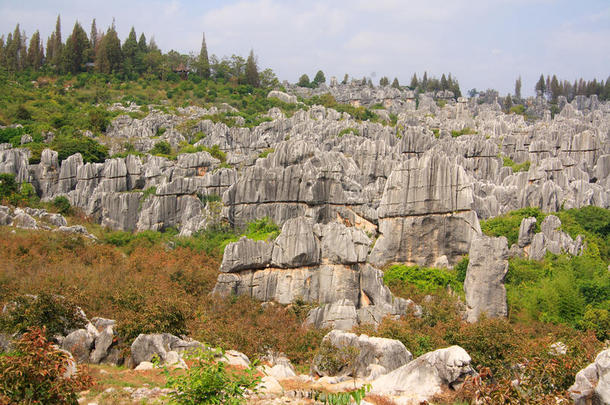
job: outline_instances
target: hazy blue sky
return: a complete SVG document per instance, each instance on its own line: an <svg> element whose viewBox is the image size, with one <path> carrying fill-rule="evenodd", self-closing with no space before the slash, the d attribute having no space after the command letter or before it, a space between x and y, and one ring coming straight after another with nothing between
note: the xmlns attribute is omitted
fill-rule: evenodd
<svg viewBox="0 0 610 405"><path fill-rule="evenodd" d="M606 79L610 73L610 1L606 0L355 0L322 1L318 0L283 1L279 0L206 1L184 0L121 0L87 1L80 0L28 1L0 0L0 32L7 34L19 23L29 37L38 28L45 40L54 27L57 14L61 14L63 39L68 36L77 19L89 33L91 20L96 17L98 29L107 29L114 16L120 37L123 41L132 25L149 38L153 36L163 51L199 52L202 32L205 32L209 53L221 56L236 54L246 56L252 47L259 58L259 67L271 67L281 80L296 81L303 72L312 76L321 68L328 78L334 75L341 79L345 73L358 78L369 75L377 83L380 76L397 77L406 84L414 72L439 75L443 72L450 72L459 79L462 90L496 88L503 94L513 92L516 76L523 77L523 93L530 94L540 73L556 73L560 79L573 80L577 77Z"/></svg>

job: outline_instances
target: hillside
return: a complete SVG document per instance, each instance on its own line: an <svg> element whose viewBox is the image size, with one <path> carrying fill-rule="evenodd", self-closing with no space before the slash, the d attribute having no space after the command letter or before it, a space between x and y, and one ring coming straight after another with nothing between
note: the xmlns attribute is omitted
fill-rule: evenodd
<svg viewBox="0 0 610 405"><path fill-rule="evenodd" d="M406 401L405 393L387 392L384 377L440 356L438 350L457 345L466 353L450 352L464 362L453 379L442 379L433 401L447 403L504 395L520 402L551 403L555 397L568 399L577 372L593 362L610 336L610 104L594 96L560 97L552 105L543 97L521 100L520 109L505 109L494 99L456 97L450 90L424 92L406 87L372 86L357 80L308 88L285 83L272 89L211 79L121 81L111 76L84 73L74 76L3 76L0 139L0 257L0 302L19 309L3 311L0 327L8 334L55 322L52 314L78 305L97 332L75 325L56 330L62 338L79 329L96 341L105 327L94 319L113 320L107 354L115 365L137 366L133 344L140 336L167 333L261 358L272 352L283 352L299 373L320 375L347 374L373 385L368 401ZM319 365L320 356L353 366L348 353L334 353L324 336L333 329L398 340L415 360L375 373ZM283 381L284 394L272 398L283 401L289 391L328 390L307 379ZM97 365L90 369L98 382L89 395L102 395L108 384ZM89 363L97 343L91 343L83 362ZM480 379L465 378L476 370ZM164 385L157 375L152 385Z"/></svg>

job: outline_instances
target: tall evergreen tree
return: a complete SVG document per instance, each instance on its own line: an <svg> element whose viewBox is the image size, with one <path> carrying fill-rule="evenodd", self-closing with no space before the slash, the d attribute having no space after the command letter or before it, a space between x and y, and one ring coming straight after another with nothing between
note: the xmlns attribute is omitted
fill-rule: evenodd
<svg viewBox="0 0 610 405"><path fill-rule="evenodd" d="M555 74L553 76L550 82L550 89L551 101L553 102L557 102L558 96L562 94L558 80Z"/></svg>
<svg viewBox="0 0 610 405"><path fill-rule="evenodd" d="M441 90L448 90L449 88L448 82L446 77L444 73L443 72L440 83Z"/></svg>
<svg viewBox="0 0 610 405"><path fill-rule="evenodd" d="M326 79L324 74L320 69L316 74L313 80L312 84L314 87L318 87L321 84L326 82Z"/></svg>
<svg viewBox="0 0 610 405"><path fill-rule="evenodd" d="M6 67L5 62L5 42L4 35L1 35L0 38L0 67Z"/></svg>
<svg viewBox="0 0 610 405"><path fill-rule="evenodd" d="M515 86L515 96L517 100L521 100L521 91L522 83L521 76L520 76L516 79Z"/></svg>
<svg viewBox="0 0 610 405"><path fill-rule="evenodd" d="M98 37L99 35L96 24L96 20L95 17L92 21L89 40L91 45L92 55L94 55L96 51L98 43Z"/></svg>
<svg viewBox="0 0 610 405"><path fill-rule="evenodd" d="M423 92L427 91L428 87L428 78L427 73L425 70L421 83L421 88Z"/></svg>
<svg viewBox="0 0 610 405"><path fill-rule="evenodd" d="M60 15L58 15L56 23L56 27L53 35L54 41L53 48L52 61L51 59L52 64L56 66L56 67L60 67L62 61L63 45L61 33L61 24Z"/></svg>
<svg viewBox="0 0 610 405"><path fill-rule="evenodd" d="M397 77L395 77L391 85L392 89L393 88L399 89L400 87L399 81L398 81Z"/></svg>
<svg viewBox="0 0 610 405"><path fill-rule="evenodd" d="M146 38L144 33L141 33L141 34L138 41L138 50L141 52L146 52L148 51L148 47Z"/></svg>
<svg viewBox="0 0 610 405"><path fill-rule="evenodd" d="M202 38L202 42L200 52L197 59L197 72L199 76L206 79L210 77L210 65L205 37L205 33L203 33Z"/></svg>
<svg viewBox="0 0 610 405"><path fill-rule="evenodd" d="M384 76L380 78L379 85L382 86L388 86L389 84L389 78L385 76Z"/></svg>
<svg viewBox="0 0 610 405"><path fill-rule="evenodd" d="M410 85L409 87L413 90L415 90L418 86L419 84L418 79L416 73L414 73L411 79Z"/></svg>
<svg viewBox="0 0 610 405"><path fill-rule="evenodd" d="M9 33L5 47L5 65L8 70L13 71L19 71L25 63L25 50L24 39L25 35L22 35L19 24L17 24L13 33Z"/></svg>
<svg viewBox="0 0 610 405"><path fill-rule="evenodd" d="M341 83L341 84L345 84L344 85L348 83L349 77L349 76L346 72L344 76L344 77Z"/></svg>
<svg viewBox="0 0 610 405"><path fill-rule="evenodd" d="M37 30L32 36L30 40L29 45L27 56L27 66L37 71L41 68L44 55L43 56L43 51L39 31Z"/></svg>
<svg viewBox="0 0 610 405"><path fill-rule="evenodd" d="M126 76L133 79L136 69L136 56L139 48L135 29L133 25L128 36L122 47L123 63L123 70Z"/></svg>
<svg viewBox="0 0 610 405"><path fill-rule="evenodd" d="M104 73L117 73L121 70L122 59L121 44L113 24L99 41L98 49L96 55L96 67L99 72Z"/></svg>
<svg viewBox="0 0 610 405"><path fill-rule="evenodd" d="M256 61L253 50L251 50L246 62L245 73L246 83L254 87L259 87L260 83L258 69Z"/></svg>
<svg viewBox="0 0 610 405"><path fill-rule="evenodd" d="M538 96L544 96L544 95L546 91L546 86L544 76L542 73L538 81L535 86L535 90Z"/></svg>
<svg viewBox="0 0 610 405"><path fill-rule="evenodd" d="M70 36L67 38L63 53L63 69L68 72L73 73L77 73L83 70L84 64L86 63L90 48L90 44L88 39L86 33L78 21L77 21Z"/></svg>

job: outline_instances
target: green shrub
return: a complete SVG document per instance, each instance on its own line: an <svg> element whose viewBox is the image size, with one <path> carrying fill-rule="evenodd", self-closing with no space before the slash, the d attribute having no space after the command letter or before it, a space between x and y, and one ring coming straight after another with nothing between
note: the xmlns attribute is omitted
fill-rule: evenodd
<svg viewBox="0 0 610 405"><path fill-rule="evenodd" d="M528 208L519 209L500 216L483 221L481 221L481 229L484 234L497 237L504 236L507 238L509 247L518 241L519 230L522 219L530 217L534 217L537 219L536 228L536 232L540 232L540 225L545 216L540 209L528 207Z"/></svg>
<svg viewBox="0 0 610 405"><path fill-rule="evenodd" d="M64 215L68 215L72 213L72 208L69 201L67 197L63 196L58 196L53 199L52 204L55 209L60 213Z"/></svg>
<svg viewBox="0 0 610 405"><path fill-rule="evenodd" d="M258 156L258 158L266 158L269 154L274 152L276 150L273 148L267 148L261 152Z"/></svg>
<svg viewBox="0 0 610 405"><path fill-rule="evenodd" d="M349 128L345 128L340 131L337 136L340 137L350 133L355 136L359 136L360 134L358 129L357 128L347 127Z"/></svg>
<svg viewBox="0 0 610 405"><path fill-rule="evenodd" d="M393 265L386 270L384 274L384 282L389 283L399 281L406 282L414 285L419 290L424 293L430 293L450 286L454 291L462 291L462 285L458 280L455 272L447 269L433 268L426 268L417 266Z"/></svg>
<svg viewBox="0 0 610 405"><path fill-rule="evenodd" d="M454 266L454 268L456 275L456 280L462 284L465 280L466 274L469 263L469 257L470 256L466 255Z"/></svg>
<svg viewBox="0 0 610 405"><path fill-rule="evenodd" d="M63 297L43 292L36 296L19 296L12 302L7 305L7 311L0 316L0 330L9 333L17 333L21 334L32 328L45 328L47 334L47 338L51 338L56 335L62 335L67 333L68 331L81 328L85 326L85 319L76 305L69 300Z"/></svg>
<svg viewBox="0 0 610 405"><path fill-rule="evenodd" d="M18 184L15 180L15 175L8 173L0 173L0 200L4 199L8 199L18 192Z"/></svg>
<svg viewBox="0 0 610 405"><path fill-rule="evenodd" d="M93 139L80 135L59 134L55 137L51 143L50 148L58 152L58 158L60 162L77 153L81 153L84 162L89 162L102 163L108 156L108 149Z"/></svg>
<svg viewBox="0 0 610 405"><path fill-rule="evenodd" d="M529 160L524 162L520 164L515 163L510 157L505 156L501 156L503 160L503 166L507 167L511 167L514 173L518 172L527 171L530 169L531 163Z"/></svg>
<svg viewBox="0 0 610 405"><path fill-rule="evenodd" d="M80 373L70 376L63 376L71 366L71 361L66 353L60 350L51 342L46 339L47 331L39 329L32 329L23 335L15 344L15 350L0 356L0 403L7 404L78 404L78 393L91 385L92 381L88 376Z"/></svg>
<svg viewBox="0 0 610 405"><path fill-rule="evenodd" d="M164 369L167 377L167 387L172 389L169 395L173 403L181 405L210 404L219 404L236 405L246 403L246 391L257 392L256 388L261 379L256 374L256 361L244 370L230 370L225 362L219 361L218 356L225 356L220 348L212 350L200 350L185 357L194 362L184 374L170 374L167 368Z"/></svg>
<svg viewBox="0 0 610 405"><path fill-rule="evenodd" d="M525 106L521 104L517 104L519 105L515 105L510 108L510 112L513 113L520 115L524 115L525 113Z"/></svg>
<svg viewBox="0 0 610 405"><path fill-rule="evenodd" d="M314 362L318 371L326 375L353 374L360 351L357 347L349 345L338 347L334 345L328 340L324 340L317 351Z"/></svg>
<svg viewBox="0 0 610 405"><path fill-rule="evenodd" d="M245 236L250 239L257 240L268 240L266 241L274 240L278 236L280 232L280 228L268 217L264 217L248 224L245 231L241 236Z"/></svg>
<svg viewBox="0 0 610 405"><path fill-rule="evenodd" d="M155 144L149 153L153 155L167 156L172 154L171 145L166 141L160 141L156 143Z"/></svg>
<svg viewBox="0 0 610 405"><path fill-rule="evenodd" d="M455 138L463 135L475 134L479 133L477 131L468 127L466 127L461 130L452 130L451 132L451 136Z"/></svg>

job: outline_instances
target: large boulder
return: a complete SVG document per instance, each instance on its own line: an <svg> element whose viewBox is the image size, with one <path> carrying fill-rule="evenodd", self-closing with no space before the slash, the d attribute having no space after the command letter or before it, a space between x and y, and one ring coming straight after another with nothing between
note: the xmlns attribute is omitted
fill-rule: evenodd
<svg viewBox="0 0 610 405"><path fill-rule="evenodd" d="M372 387L371 394L388 395L400 400L400 403L420 403L428 400L435 395L441 392L444 387L451 387L458 383L462 382L464 378L474 372L470 365L471 359L465 350L458 346L453 346L427 353L389 373L378 378L371 383Z"/></svg>
<svg viewBox="0 0 610 405"><path fill-rule="evenodd" d="M274 243L272 255L272 265L275 267L285 268L315 265L320 262L320 248L318 239L314 235L312 221L302 217L287 220L283 226L280 234L277 238Z"/></svg>
<svg viewBox="0 0 610 405"><path fill-rule="evenodd" d="M467 308L467 321L472 322L477 321L481 313L485 313L490 317L507 317L506 291L504 285L504 279L508 270L508 249L506 237L495 238L484 235L478 235L473 238L469 254L469 263L464 284Z"/></svg>
<svg viewBox="0 0 610 405"><path fill-rule="evenodd" d="M226 273L238 272L243 270L254 269L262 269L270 265L271 260L273 244L263 241L256 241L243 237L238 242L230 243L225 247L222 263L220 267L220 271Z"/></svg>
<svg viewBox="0 0 610 405"><path fill-rule="evenodd" d="M575 378L575 383L569 388L570 396L576 405L601 404L610 404L610 349L606 349L598 354L594 362L578 372Z"/></svg>
<svg viewBox="0 0 610 405"><path fill-rule="evenodd" d="M401 342L397 340L375 337L370 337L366 335L358 335L337 330L333 330L326 335L322 341L322 345L332 350L341 351L352 351L354 357L351 364L344 364L341 371L355 377L366 377L370 375L371 365L377 365L383 367L386 373L394 370L402 366L412 360L412 355ZM326 361L323 354L319 354L314 359L312 366L312 370L319 375L329 375L322 365Z"/></svg>
<svg viewBox="0 0 610 405"><path fill-rule="evenodd" d="M142 362L150 362L154 357L158 357L162 364L173 360L174 355L169 353L174 352L179 353L186 350L201 348L203 347L198 341L186 341L168 333L162 334L140 334L134 341L131 346L132 367L135 367Z"/></svg>
<svg viewBox="0 0 610 405"><path fill-rule="evenodd" d="M78 329L67 335L63 340L62 345L62 349L70 352L77 363L85 363L89 362L90 353L93 347L94 338L88 330L84 329Z"/></svg>

